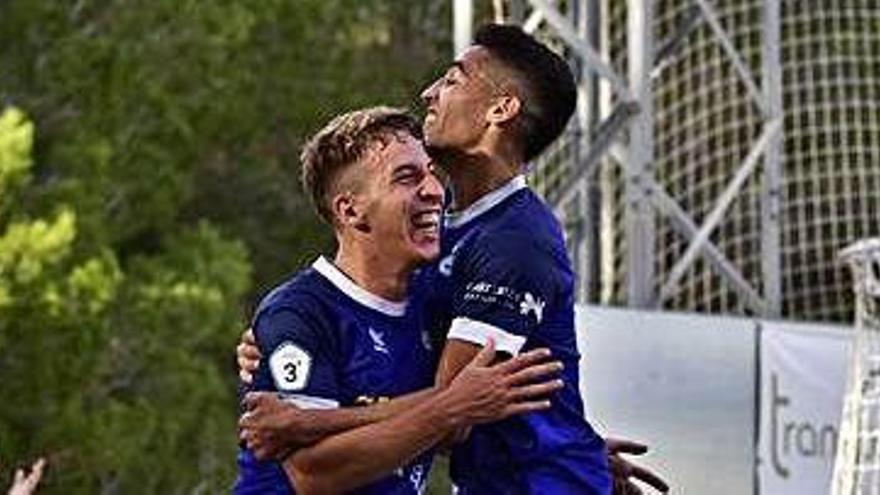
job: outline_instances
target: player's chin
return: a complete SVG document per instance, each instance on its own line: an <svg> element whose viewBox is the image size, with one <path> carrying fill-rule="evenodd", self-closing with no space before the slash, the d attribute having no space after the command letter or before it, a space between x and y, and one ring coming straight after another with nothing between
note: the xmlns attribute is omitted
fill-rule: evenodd
<svg viewBox="0 0 880 495"><path fill-rule="evenodd" d="M438 229L417 229L410 232L409 241L411 250L419 263L427 263L433 261L439 256L440 250L440 238Z"/></svg>
<svg viewBox="0 0 880 495"><path fill-rule="evenodd" d="M442 130L437 118L432 119L426 118L422 127L424 145L428 148L443 148L444 144L442 134Z"/></svg>

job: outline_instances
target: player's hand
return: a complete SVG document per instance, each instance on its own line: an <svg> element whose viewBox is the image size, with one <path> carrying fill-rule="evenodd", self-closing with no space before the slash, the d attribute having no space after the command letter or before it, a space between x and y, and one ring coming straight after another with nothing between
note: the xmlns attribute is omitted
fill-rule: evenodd
<svg viewBox="0 0 880 495"><path fill-rule="evenodd" d="M609 465L613 479L613 495L642 495L643 491L632 480L638 480L647 484L662 493L668 493L670 487L660 476L644 467L632 463L622 456L622 454L643 455L649 450L646 445L629 440L614 438L607 438L606 443Z"/></svg>
<svg viewBox="0 0 880 495"><path fill-rule="evenodd" d="M17 469L14 476L13 482L8 491L8 495L31 495L35 490L41 479L45 465L45 459L39 458L31 467L30 472L26 475L23 469Z"/></svg>
<svg viewBox="0 0 880 495"><path fill-rule="evenodd" d="M462 422L457 426L463 426L496 421L512 415L542 410L550 407L549 395L563 386L562 381L551 377L562 369L562 364L558 361L548 361L551 352L547 349L536 349L492 366L495 355L495 345L491 339L487 344L455 378L445 392L453 405L450 412L453 418L458 418Z"/></svg>
<svg viewBox="0 0 880 495"><path fill-rule="evenodd" d="M281 399L276 392L250 392L244 397L243 402L246 410L239 420L239 437L259 460L280 459L293 450L313 443L318 439L309 437L307 431L303 426L315 420L309 412Z"/></svg>
<svg viewBox="0 0 880 495"><path fill-rule="evenodd" d="M249 328L242 333L240 342L236 349L236 355L240 379L245 383L251 383L253 379L253 375L259 367L259 361L261 357L252 329Z"/></svg>

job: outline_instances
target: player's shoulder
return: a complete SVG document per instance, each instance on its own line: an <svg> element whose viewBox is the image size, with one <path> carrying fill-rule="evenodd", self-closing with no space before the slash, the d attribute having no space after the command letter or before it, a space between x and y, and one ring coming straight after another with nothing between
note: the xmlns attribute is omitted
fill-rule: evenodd
<svg viewBox="0 0 880 495"><path fill-rule="evenodd" d="M253 316L252 327L261 346L271 349L292 338L302 342L334 342L338 340L340 309L334 305L334 299L322 277L312 268L307 268L287 279L275 287L263 298Z"/></svg>
<svg viewBox="0 0 880 495"><path fill-rule="evenodd" d="M530 189L526 188L513 200L504 217L505 223L517 223L521 226L526 225L533 230L540 229L553 229L557 227L559 223L551 207L544 201L542 197Z"/></svg>
<svg viewBox="0 0 880 495"><path fill-rule="evenodd" d="M261 300L255 313L255 317L281 310L288 310L301 313L320 309L327 302L327 284L314 268L309 267L294 274L270 290Z"/></svg>
<svg viewBox="0 0 880 495"><path fill-rule="evenodd" d="M488 219L475 234L471 242L484 248L512 255L529 252L533 250L542 251L551 250L562 241L559 223L552 211L540 197L529 189L522 189L501 209L498 215Z"/></svg>

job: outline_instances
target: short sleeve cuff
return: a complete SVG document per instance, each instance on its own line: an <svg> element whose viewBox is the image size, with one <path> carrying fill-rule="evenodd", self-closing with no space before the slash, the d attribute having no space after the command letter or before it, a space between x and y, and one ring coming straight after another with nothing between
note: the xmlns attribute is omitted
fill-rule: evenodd
<svg viewBox="0 0 880 495"><path fill-rule="evenodd" d="M495 343L496 350L505 352L513 356L517 356L527 340L524 336L516 335L489 324L463 317L454 318L446 339L456 339L472 343L481 346L485 346L490 337Z"/></svg>
<svg viewBox="0 0 880 495"><path fill-rule="evenodd" d="M335 409L339 408L339 402L334 400L319 397L297 394L283 394L283 400L292 404L301 409L322 410Z"/></svg>

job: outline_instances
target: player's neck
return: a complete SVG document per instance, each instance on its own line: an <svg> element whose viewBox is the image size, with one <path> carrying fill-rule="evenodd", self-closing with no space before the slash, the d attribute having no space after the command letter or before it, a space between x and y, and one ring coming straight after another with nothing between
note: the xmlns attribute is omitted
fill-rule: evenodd
<svg viewBox="0 0 880 495"><path fill-rule="evenodd" d="M403 301L406 297L409 277L413 269L397 260L391 259L376 250L358 248L341 241L334 261L335 265L358 285L373 294L391 301Z"/></svg>
<svg viewBox="0 0 880 495"><path fill-rule="evenodd" d="M445 164L444 168L447 172L454 192L454 203L450 208L454 211L460 211L467 208L484 196L505 185L517 175L521 173L522 168L521 161L511 153L479 153L475 154L461 155L454 158L455 162Z"/></svg>

